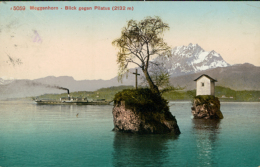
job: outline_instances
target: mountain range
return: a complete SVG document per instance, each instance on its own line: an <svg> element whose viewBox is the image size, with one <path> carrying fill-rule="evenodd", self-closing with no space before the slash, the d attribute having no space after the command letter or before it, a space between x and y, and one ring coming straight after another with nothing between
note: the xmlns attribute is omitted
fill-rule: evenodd
<svg viewBox="0 0 260 167"><path fill-rule="evenodd" d="M179 46L172 49L171 55L158 57L152 60L153 63L163 64L163 68L165 68L171 76L170 83L175 86L179 86L183 87L187 90L195 89L195 85L194 79L203 74L206 74L219 81L215 85L227 87L237 90L260 90L260 68L248 63L235 65L231 65L224 61L220 54L213 51L208 52L203 50L198 44L190 44L187 46ZM123 79L122 83L118 81L117 76L109 80L82 80L78 81L69 76L64 76L56 77L52 76L31 80L21 79L23 80L7 80L0 77L0 99L15 98L35 96L47 93L63 93L67 92L58 87L68 88L70 92L79 91L93 91L101 88L124 85L135 85L135 76L131 74L136 69L130 69L130 73L127 78ZM139 70L140 75L139 78L139 83L143 73Z"/></svg>
<svg viewBox="0 0 260 167"><path fill-rule="evenodd" d="M170 78L170 83L175 86L178 86L185 87L186 90L191 90L196 89L196 84L193 80L197 78L202 74L206 74L218 81L214 84L217 86L221 86L230 88L234 90L260 90L260 67L258 67L248 63L243 63L245 64L238 64L226 67L219 67L212 69L210 69L196 73L179 76Z"/></svg>
<svg viewBox="0 0 260 167"><path fill-rule="evenodd" d="M171 76L171 77L189 74L196 73L201 71L218 67L224 67L231 66L221 57L222 56L213 50L209 52L202 49L198 44L193 44L191 43L187 46L179 46L172 49L171 54L172 55L161 56L154 59L153 62L159 64L163 64L164 66L168 71Z"/></svg>

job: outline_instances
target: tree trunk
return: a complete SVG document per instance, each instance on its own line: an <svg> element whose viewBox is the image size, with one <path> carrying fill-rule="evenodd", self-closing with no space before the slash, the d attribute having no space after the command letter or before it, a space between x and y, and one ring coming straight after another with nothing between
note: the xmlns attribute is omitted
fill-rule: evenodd
<svg viewBox="0 0 260 167"><path fill-rule="evenodd" d="M159 89L158 88L153 82L147 70L143 70L143 72L145 76L150 88L153 93L160 95Z"/></svg>

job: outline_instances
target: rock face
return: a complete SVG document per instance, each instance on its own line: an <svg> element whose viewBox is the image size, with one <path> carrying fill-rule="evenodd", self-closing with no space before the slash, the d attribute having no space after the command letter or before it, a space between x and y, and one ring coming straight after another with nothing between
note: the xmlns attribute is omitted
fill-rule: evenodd
<svg viewBox="0 0 260 167"><path fill-rule="evenodd" d="M118 131L134 133L145 134L153 133L156 134L169 133L180 134L180 131L175 118L169 111L159 112L148 112L141 108L136 108L128 107L126 106L124 101L122 101L114 105L113 111L114 131Z"/></svg>
<svg viewBox="0 0 260 167"><path fill-rule="evenodd" d="M218 98L214 96L210 95L201 95L195 97L193 103L193 107L191 107L193 116L194 116L194 119L223 119L223 115L221 111L220 110L220 103Z"/></svg>

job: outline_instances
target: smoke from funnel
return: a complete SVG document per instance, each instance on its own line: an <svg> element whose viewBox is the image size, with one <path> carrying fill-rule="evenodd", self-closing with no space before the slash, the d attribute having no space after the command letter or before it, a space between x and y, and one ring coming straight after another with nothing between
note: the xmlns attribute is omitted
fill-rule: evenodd
<svg viewBox="0 0 260 167"><path fill-rule="evenodd" d="M56 86L56 88L64 90L67 90L68 94L68 98L70 101L69 89L61 87Z"/></svg>
<svg viewBox="0 0 260 167"><path fill-rule="evenodd" d="M34 82L26 81L28 85L35 86L43 86L49 88L54 88L58 89L67 90L68 94L69 97L69 89L62 87L54 85L49 85L36 82Z"/></svg>
<svg viewBox="0 0 260 167"><path fill-rule="evenodd" d="M70 94L69 91L69 89L57 86L55 86L56 88L64 90L67 90L68 94Z"/></svg>

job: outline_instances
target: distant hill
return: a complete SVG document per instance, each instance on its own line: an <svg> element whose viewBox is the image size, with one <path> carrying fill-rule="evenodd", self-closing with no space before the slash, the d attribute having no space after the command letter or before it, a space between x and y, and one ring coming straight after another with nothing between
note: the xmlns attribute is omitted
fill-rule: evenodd
<svg viewBox="0 0 260 167"><path fill-rule="evenodd" d="M84 80L76 81L73 77L65 76L58 77L50 76L33 80L9 80L5 81L1 78L0 89L0 99L15 98L36 96L44 94L53 93L66 93L66 91L59 89L54 86L57 86L67 88L72 92L79 91L94 91L101 88L105 88L113 86L129 85L134 86L135 82L135 76L130 73L127 78L128 79L124 78L122 83L117 81L117 76L109 80ZM216 86L222 86L230 88L236 90L260 90L260 67L257 67L251 64L246 63L225 67L220 67L203 71L197 73L184 75L170 78L170 83L176 86L186 87L186 90L192 90L196 88L196 84L193 80L203 74L206 74L217 80ZM140 84L140 78L139 81Z"/></svg>
<svg viewBox="0 0 260 167"><path fill-rule="evenodd" d="M196 84L193 80L203 74L206 74L210 76L215 79L217 79L216 86L222 86L230 88L236 90L260 90L260 68L248 63L244 63L246 64L239 64L231 66L225 67L220 67L203 71L197 73L191 74L175 77L170 78L170 83L176 86L178 85L181 86L186 86L186 90L192 90L196 88Z"/></svg>
<svg viewBox="0 0 260 167"><path fill-rule="evenodd" d="M171 76L170 83L176 86L186 87L186 90L191 90L195 89L196 82L192 81L204 73L218 80L216 83L217 86L222 86L231 88L235 90L260 90L260 68L248 63L235 65L228 64L218 53L213 50L209 52L205 51L197 44L190 44L187 46L180 46L173 48L170 56L163 56L155 58L151 61L149 70L156 70L156 64L161 64L163 70L167 71ZM131 68L127 78L123 78L123 82L118 82L117 76L109 80L76 80L70 76L62 76L58 77L50 76L33 80L28 80L24 79L20 80L0 78L0 99L13 98L36 96L48 93L62 93L67 91L57 88L62 87L69 89L70 92L81 91L94 91L101 88L105 88L113 86L120 86L124 85L135 86L135 77L132 73L136 70ZM137 72L141 74L138 78L138 84L141 83L144 76L140 68Z"/></svg>
<svg viewBox="0 0 260 167"><path fill-rule="evenodd" d="M113 86L130 85L134 86L134 77L130 75L128 79L123 79L126 81L122 83L117 81L117 77L113 78L109 80L81 80L77 81L72 77L66 76L62 76L58 77L50 76L33 80L9 80L3 81L5 80L1 79L0 88L0 99L15 98L27 97L36 96L44 94L55 93L64 93L68 92L66 90L58 89L58 87L69 88L70 92L81 91L94 91L101 88L105 88Z"/></svg>

